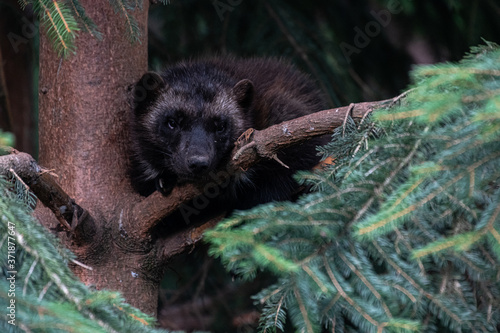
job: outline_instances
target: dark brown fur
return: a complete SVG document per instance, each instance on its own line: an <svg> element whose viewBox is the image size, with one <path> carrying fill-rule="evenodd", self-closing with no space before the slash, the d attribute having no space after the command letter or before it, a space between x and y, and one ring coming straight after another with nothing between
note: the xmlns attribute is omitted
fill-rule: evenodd
<svg viewBox="0 0 500 333"><path fill-rule="evenodd" d="M226 165L237 138L248 128L260 129L324 109L325 105L320 93L310 79L285 62L274 59L255 58L251 59L221 58L183 62L167 69L159 75L152 73L146 73L135 87L135 107L131 122L132 138L132 183L140 193L147 195L157 189L166 194L178 183L189 182L220 182L217 176ZM230 208L246 208L269 201L292 199L298 187L292 176L296 171L312 168L319 160L314 147L322 141L318 139L281 151L277 157L291 168L289 170L273 160L263 161L243 174L230 176L217 200Z"/></svg>

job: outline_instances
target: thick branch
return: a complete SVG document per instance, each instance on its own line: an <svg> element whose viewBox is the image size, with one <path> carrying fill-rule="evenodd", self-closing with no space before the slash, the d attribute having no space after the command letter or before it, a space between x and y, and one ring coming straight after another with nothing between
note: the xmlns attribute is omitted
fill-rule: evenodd
<svg viewBox="0 0 500 333"><path fill-rule="evenodd" d="M394 102L394 98L382 101L358 103L347 106L322 111L281 123L259 131L251 129L244 133L238 140L232 154L233 157L227 171L233 174L240 170L246 170L263 158L274 158L279 150L315 137L331 133L336 128L343 125L349 117L358 122L365 118L371 111ZM166 217L177 209L181 204L203 193L194 185L188 184L173 189L172 193L166 198L157 192L138 203L132 208L130 221L135 227L140 238L147 238L152 229Z"/></svg>
<svg viewBox="0 0 500 333"><path fill-rule="evenodd" d="M200 225L193 225L185 229L173 233L165 238L160 240L155 244L158 249L158 257L161 263L166 263L172 258L190 248L194 247L197 242L201 240L205 231L214 226L226 215L224 214L212 218Z"/></svg>
<svg viewBox="0 0 500 333"><path fill-rule="evenodd" d="M95 233L95 225L94 221L87 211L74 202L74 201L58 184L50 173L40 167L31 155L17 151L12 149L11 154L0 156L0 174L8 176L10 172L14 171L33 192L41 202L53 212L60 223L60 227L64 230L74 233L74 239L80 243L85 243L92 238Z"/></svg>
<svg viewBox="0 0 500 333"><path fill-rule="evenodd" d="M233 170L245 170L257 163L260 158L266 158L270 159L275 158L277 152L283 149L307 140L316 137L331 133L338 127L343 126L350 116L355 122L359 122L375 109L392 102L393 99L381 101L360 103L333 109L326 110L281 123L259 131L253 130L245 132L239 139L233 152L233 158L231 162L231 166ZM246 133L247 138L243 137Z"/></svg>

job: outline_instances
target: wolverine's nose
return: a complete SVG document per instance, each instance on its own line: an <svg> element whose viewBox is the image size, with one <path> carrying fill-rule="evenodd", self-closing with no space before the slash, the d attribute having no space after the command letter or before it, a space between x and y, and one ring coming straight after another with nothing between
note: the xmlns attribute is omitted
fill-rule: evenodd
<svg viewBox="0 0 500 333"><path fill-rule="evenodd" d="M188 166L192 172L197 173L203 172L207 170L209 166L209 157L206 155L193 155L188 158Z"/></svg>

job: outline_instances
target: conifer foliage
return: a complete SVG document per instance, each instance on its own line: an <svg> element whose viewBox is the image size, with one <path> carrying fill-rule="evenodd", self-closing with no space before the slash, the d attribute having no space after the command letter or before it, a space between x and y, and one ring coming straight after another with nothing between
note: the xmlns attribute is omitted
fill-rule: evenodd
<svg viewBox="0 0 500 333"><path fill-rule="evenodd" d="M69 268L68 263L74 260L74 255L64 248L54 236L30 215L35 199L20 179L13 173L9 179L0 176L0 246L1 250L0 293L0 307L3 311L0 320L0 332L76 332L80 333L115 332L153 333L166 332L152 328L154 319L145 315L125 302L122 296L116 292L91 290L75 277ZM0 131L0 153L2 145L12 145L12 137Z"/></svg>
<svg viewBox="0 0 500 333"><path fill-rule="evenodd" d="M253 279L263 270L276 274L277 282L254 297L262 307L260 332L283 332L287 319L300 332L374 332L496 332L500 325L500 152L500 50L497 45L488 44L476 48L459 63L420 67L412 73L413 87L397 106L375 112L373 116L360 124L348 122L334 133L332 142L320 150L324 156L335 156L335 165L321 172L300 174L300 179L318 189L295 203L270 204L235 214L207 234L213 256L221 257L227 269L246 279Z"/></svg>
<svg viewBox="0 0 500 333"><path fill-rule="evenodd" d="M71 53L75 53L76 49L75 44L75 39L78 32L81 31L88 33L94 38L101 39L102 36L95 23L87 15L85 10L78 0L61 1L51 0L20 0L20 3L23 8L30 4L33 6L33 10L39 17L43 27L45 28L49 39L60 56L67 56ZM137 42L139 39L139 31L137 22L131 13L137 8L142 8L142 0L137 1L133 0L109 0L115 12L124 17L125 30L131 42Z"/></svg>

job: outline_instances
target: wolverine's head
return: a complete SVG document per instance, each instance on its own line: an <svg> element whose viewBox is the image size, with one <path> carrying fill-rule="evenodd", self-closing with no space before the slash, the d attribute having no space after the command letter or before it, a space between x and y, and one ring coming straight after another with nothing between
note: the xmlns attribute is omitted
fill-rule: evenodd
<svg viewBox="0 0 500 333"><path fill-rule="evenodd" d="M235 141L250 125L248 111L251 106L253 97L253 83L247 79L236 82L213 69L202 65L191 66L181 65L166 71L162 76L150 72L145 74L135 88L135 105L133 127L136 158L140 163L144 172L144 179L157 179L168 183L196 181L203 178L210 172L221 166L229 157Z"/></svg>

